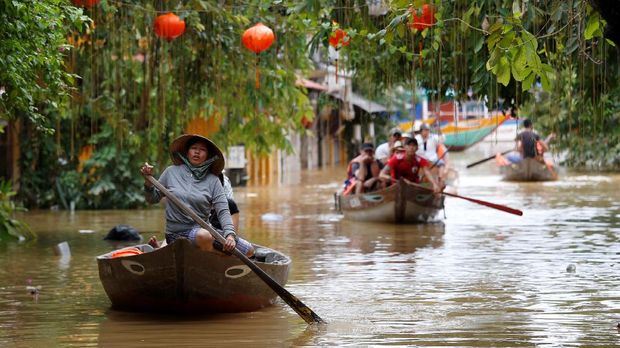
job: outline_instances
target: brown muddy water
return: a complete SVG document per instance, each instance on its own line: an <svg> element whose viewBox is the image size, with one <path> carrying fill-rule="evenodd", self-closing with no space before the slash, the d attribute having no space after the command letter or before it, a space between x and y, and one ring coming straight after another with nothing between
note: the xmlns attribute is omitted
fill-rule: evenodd
<svg viewBox="0 0 620 348"><path fill-rule="evenodd" d="M0 245L0 347L83 347L338 346L565 347L620 347L620 335L617 326L620 321L620 175L562 172L560 181L548 183L503 183L491 161L466 171L465 165L489 154L491 149L477 148L452 155L451 159L460 172L459 194L524 210L524 217L515 216L456 198L447 198L445 212L436 223L420 225L391 225L345 221L333 210L333 194L342 184L344 167L301 172L301 185L235 188L235 196L241 208L241 232L246 238L281 251L293 257L293 267L286 288L329 323L323 327L308 326L283 301L257 312L187 317L120 312L112 309L98 278L95 256L114 248L101 239L112 226L123 223L133 225L147 237L155 233L161 239L164 221L161 209L130 211L29 212L22 216L40 236L35 242ZM67 240L73 253L70 258L55 257L52 246ZM42 287L37 301L25 289L29 284Z"/></svg>

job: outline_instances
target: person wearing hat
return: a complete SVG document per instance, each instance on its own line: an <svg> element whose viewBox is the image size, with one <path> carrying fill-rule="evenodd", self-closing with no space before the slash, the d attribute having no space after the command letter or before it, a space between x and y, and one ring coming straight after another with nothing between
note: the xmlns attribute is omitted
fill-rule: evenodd
<svg viewBox="0 0 620 348"><path fill-rule="evenodd" d="M220 149L210 140L203 136L192 134L184 134L173 141L170 147L170 153L173 164L165 169L159 178L159 182L174 193L177 197L205 221L209 221L212 207L222 228L218 232L223 235L226 241L224 245L220 245L209 232L201 227L189 216L172 204L167 204L165 209L166 223L166 241L169 245L179 238L187 238L202 250L207 251L213 251L214 247L230 253L235 247L248 256L252 256L254 252L252 245L236 235L225 191L219 178L225 165L224 158ZM164 195L149 182L145 180L145 199L150 203L158 203ZM152 175L153 167L145 163L141 168L141 174L146 175Z"/></svg>
<svg viewBox="0 0 620 348"><path fill-rule="evenodd" d="M421 171L432 185L434 191L438 193L441 189L429 170L430 164L427 160L415 154L418 147L417 142L415 138L406 138L404 145L399 141L394 144L395 153L388 161L381 171L380 176L382 180L389 182L395 182L402 178L418 184L421 180L419 175Z"/></svg>
<svg viewBox="0 0 620 348"><path fill-rule="evenodd" d="M400 140L402 135L402 131L397 127L390 129L388 140L387 142L382 144L377 147L375 157L384 165L391 156L391 150L395 141Z"/></svg>
<svg viewBox="0 0 620 348"><path fill-rule="evenodd" d="M344 194L354 193L358 194L375 190L383 187L382 183L379 179L380 169L381 171L380 163L375 157L374 145L371 143L362 143L360 151L360 155L354 158L349 164L347 172L348 179L345 182L345 187Z"/></svg>
<svg viewBox="0 0 620 348"><path fill-rule="evenodd" d="M431 134L429 125L423 122L420 126L420 133L415 136L419 147L417 151L417 155L424 158L430 162L432 168L437 167L439 170L438 177L439 175L439 180L443 182L446 175L447 154L444 147L443 142L444 137L436 134ZM442 156L438 155L441 151Z"/></svg>

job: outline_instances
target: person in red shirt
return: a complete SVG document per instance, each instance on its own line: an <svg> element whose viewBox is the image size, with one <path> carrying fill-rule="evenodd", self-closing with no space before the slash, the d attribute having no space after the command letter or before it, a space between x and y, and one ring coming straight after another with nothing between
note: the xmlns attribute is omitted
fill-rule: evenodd
<svg viewBox="0 0 620 348"><path fill-rule="evenodd" d="M421 171L428 180L432 184L434 192L442 192L435 179L429 170L430 164L426 159L416 155L418 144L416 138L408 138L405 142L405 146L399 141L395 142L394 146L395 152L381 171L380 178L390 182L394 182L402 178L415 183L420 183L420 173Z"/></svg>

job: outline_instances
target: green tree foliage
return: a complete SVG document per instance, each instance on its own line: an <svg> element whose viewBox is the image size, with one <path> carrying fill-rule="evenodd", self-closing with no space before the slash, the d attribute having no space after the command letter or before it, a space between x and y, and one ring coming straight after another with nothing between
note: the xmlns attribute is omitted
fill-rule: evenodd
<svg viewBox="0 0 620 348"><path fill-rule="evenodd" d="M43 206L59 199L46 192L62 171L83 168L77 157L86 144L93 147L98 169L115 170L119 156L126 156L127 172L136 171L140 163L147 160L162 168L169 163L166 146L195 117L218 120L220 131L211 136L222 147L243 142L251 151L267 153L274 147L288 149L287 133L302 131L301 118L311 118L311 107L304 90L296 86L297 77L317 68L309 58L311 54L326 63L329 36L337 27L347 31L352 43L338 50L340 68L353 72L353 88L373 98L385 100L394 90L424 88L434 102L441 101L448 92L463 100L471 88L475 98L486 98L491 108L511 106L500 104L501 99L516 107L532 102L532 94L541 86L552 99L550 105L566 105L568 109L540 116L539 124L570 131L560 134L560 144L569 144L566 139L583 136L575 131L590 123L599 131L610 135L618 130L614 108L606 109L601 105L615 105L618 93L617 54L614 42L603 38L610 28L596 9L604 2L579 0L545 2L522 0L385 0L386 10L374 15L365 0L206 1L202 0L140 1L102 0L93 8L79 9L61 0L22 1L0 1L0 15L5 24L0 29L0 65L0 84L6 91L0 98L0 114L28 119L23 131L32 136L43 129L54 130L55 134L39 134L43 139L25 149L23 168L31 175L24 175L23 195ZM245 29L260 21L272 28L277 36L273 46L258 56L243 47L240 38ZM170 42L153 34L155 16L169 11L178 14L187 24L186 33ZM425 31L410 28L412 13L419 14L424 3L433 6L436 22ZM83 197L92 192L108 200L123 199L107 193L122 188L112 173L109 179L101 175L101 186L89 186ZM62 98L72 77L76 76L70 98ZM256 69L260 71L261 89L254 88ZM81 201L88 206L111 206L102 202L92 204ZM56 158L68 161L61 167ZM72 48L62 52L68 42Z"/></svg>
<svg viewBox="0 0 620 348"><path fill-rule="evenodd" d="M28 239L32 239L36 236L32 232L27 224L14 218L15 211L24 211L25 209L18 207L12 199L17 194L12 190L10 182L2 180L0 180L0 242L4 240L17 240L22 241Z"/></svg>
<svg viewBox="0 0 620 348"><path fill-rule="evenodd" d="M36 124L50 129L52 126L41 109L45 107L58 108L62 106L63 97L67 95L69 85L73 82L72 77L64 68L64 51L69 47L65 45L64 25L78 25L87 18L81 16L81 11L66 5L66 1L58 0L31 1L25 0L2 0L0 6L0 67L0 117L7 118L23 117L31 119Z"/></svg>

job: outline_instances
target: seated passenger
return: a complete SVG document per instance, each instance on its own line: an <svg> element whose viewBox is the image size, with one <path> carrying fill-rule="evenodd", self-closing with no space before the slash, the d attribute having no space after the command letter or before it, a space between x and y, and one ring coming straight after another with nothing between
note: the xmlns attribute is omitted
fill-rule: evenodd
<svg viewBox="0 0 620 348"><path fill-rule="evenodd" d="M446 175L447 150L443 145L444 137L443 135L431 134L429 124L423 123L420 127L420 133L416 137L419 147L417 151L417 155L424 158L431 163L430 166L439 168L439 181L444 183Z"/></svg>
<svg viewBox="0 0 620 348"><path fill-rule="evenodd" d="M392 155L393 144L397 141L401 140L402 131L397 127L391 129L389 134L388 141L378 146L375 153L375 156L381 163L383 165L387 162Z"/></svg>
<svg viewBox="0 0 620 348"><path fill-rule="evenodd" d="M379 180L379 176L381 168L380 162L374 158L374 147L372 143L364 143L361 147L360 155L354 158L349 164L347 174L348 178L345 182L345 195L353 192L358 194L375 190L382 188L386 186Z"/></svg>
<svg viewBox="0 0 620 348"><path fill-rule="evenodd" d="M395 154L389 160L386 165L381 171L380 177L387 181L395 182L402 178L415 183L420 183L421 179L419 175L421 171L432 185L435 193L441 192L441 189L429 170L430 164L426 159L416 155L418 145L415 137L407 139L404 148L401 142L394 143Z"/></svg>

